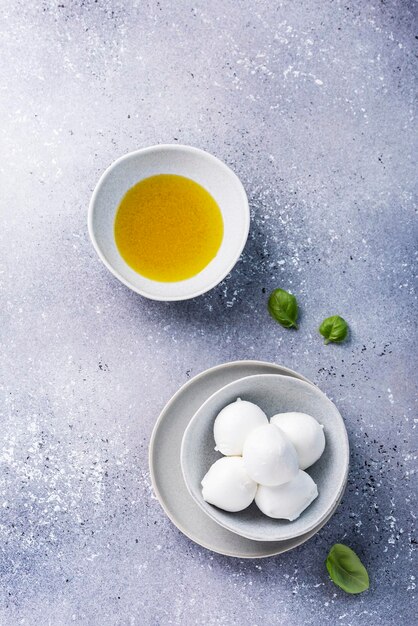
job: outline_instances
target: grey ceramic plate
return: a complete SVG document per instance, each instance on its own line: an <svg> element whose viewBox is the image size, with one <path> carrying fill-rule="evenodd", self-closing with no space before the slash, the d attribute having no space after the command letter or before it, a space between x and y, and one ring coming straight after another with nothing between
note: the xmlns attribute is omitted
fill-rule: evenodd
<svg viewBox="0 0 418 626"><path fill-rule="evenodd" d="M181 463L186 484L192 496L205 513L227 529L249 539L260 541L279 541L290 540L314 530L332 512L346 481L349 462L349 450L347 434L343 420L337 408L316 386L293 377L271 374L263 374L239 379L219 389L200 407L190 422L184 434L181 451ZM213 463L222 456L214 450L213 426L216 416L227 405L239 398L258 404L269 417L277 413L293 411L311 414L324 427L326 446L321 458L306 470L318 486L319 495L309 507L294 521L272 519L262 513L254 503L240 513L229 513L204 502L201 491L201 480Z"/></svg>
<svg viewBox="0 0 418 626"><path fill-rule="evenodd" d="M149 456L151 478L155 494L167 515L176 527L194 542L210 550L224 555L242 558L261 558L277 555L302 544L315 534L328 520L336 509L314 530L293 540L278 542L257 542L243 538L223 528L204 514L190 495L183 480L180 465L180 449L184 431L195 412L213 393L225 385L246 376L268 373L292 376L309 382L306 378L286 368L273 364L256 361L239 361L217 366L198 375L189 381L172 397L159 416L151 437ZM339 500L344 492L343 488Z"/></svg>

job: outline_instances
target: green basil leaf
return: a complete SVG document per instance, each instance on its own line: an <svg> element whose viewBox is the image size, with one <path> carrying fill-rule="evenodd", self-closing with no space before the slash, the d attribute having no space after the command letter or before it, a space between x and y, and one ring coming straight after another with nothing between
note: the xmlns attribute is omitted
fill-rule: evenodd
<svg viewBox="0 0 418 626"><path fill-rule="evenodd" d="M296 323L298 312L298 305L295 296L282 289L274 289L270 295L268 302L268 311L273 318L285 328L298 328Z"/></svg>
<svg viewBox="0 0 418 626"><path fill-rule="evenodd" d="M369 588L369 577L366 569L355 552L344 544L336 544L331 548L326 561L326 566L329 574L334 583L346 592L352 594L361 593Z"/></svg>
<svg viewBox="0 0 418 626"><path fill-rule="evenodd" d="M330 342L340 342L344 340L347 336L348 332L348 324L341 316L335 315L324 320L319 328L319 332L325 339L325 344L328 344Z"/></svg>

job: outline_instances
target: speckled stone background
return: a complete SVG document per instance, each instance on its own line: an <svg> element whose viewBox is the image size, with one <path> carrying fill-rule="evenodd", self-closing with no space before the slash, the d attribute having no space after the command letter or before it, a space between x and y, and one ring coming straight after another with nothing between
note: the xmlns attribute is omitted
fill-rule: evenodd
<svg viewBox="0 0 418 626"><path fill-rule="evenodd" d="M1 0L1 328L0 621L2 625L249 625L412 625L416 616L416 446L417 310L414 286L414 254L417 242L416 187L417 3L397 0L197 1L146 2L75 0L33 2ZM156 417L168 399L188 378L217 363L244 358L274 361L295 368L314 380L337 404L345 418L351 445L351 469L345 498L331 522L304 546L277 558L248 562L222 557L191 543L166 518L151 490L147 458L148 443ZM240 263L219 287L194 301L166 304L147 301L120 285L99 262L87 237L86 212L92 190L103 169L125 152L157 142L180 142L204 148L226 161L241 178L250 198L252 217L251 235ZM356 597L346 595L330 582L323 561L335 541L344 541L356 550L370 571L371 591ZM266 315L266 297L278 285L295 292L301 307L300 331L285 331ZM352 339L344 345L324 347L316 329L322 318L338 312L350 321Z"/></svg>

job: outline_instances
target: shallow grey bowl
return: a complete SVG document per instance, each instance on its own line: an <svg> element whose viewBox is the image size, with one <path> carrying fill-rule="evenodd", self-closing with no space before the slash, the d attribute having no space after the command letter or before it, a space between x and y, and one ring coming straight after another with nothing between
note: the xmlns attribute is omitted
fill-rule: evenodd
<svg viewBox="0 0 418 626"><path fill-rule="evenodd" d="M329 514L341 496L347 477L349 461L349 448L347 435L343 420L335 405L316 387L303 381L281 375L267 374L246 377L225 386L211 396L195 414L184 433L181 450L181 466L185 482L191 495L205 513L222 526L239 535L257 541L276 541L292 539L310 531L320 524ZM237 399L236 397L256 403L265 411L268 417L280 412L294 411L308 413L317 419L324 427L326 442L325 451L319 460L307 470L318 486L319 496L295 521L277 520L269 518L260 512L254 502L246 510L236 513L226 512L205 502L201 494L201 480L214 462L222 456L214 450L213 426L216 416L223 407Z"/></svg>

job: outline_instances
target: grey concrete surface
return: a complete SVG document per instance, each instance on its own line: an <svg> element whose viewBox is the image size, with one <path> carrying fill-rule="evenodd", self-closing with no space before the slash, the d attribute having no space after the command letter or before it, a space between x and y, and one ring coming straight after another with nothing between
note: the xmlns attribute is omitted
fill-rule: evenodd
<svg viewBox="0 0 418 626"><path fill-rule="evenodd" d="M1 39L1 324L0 623L6 625L270 625L412 625L416 617L416 444L417 314L414 265L417 239L416 188L417 3L397 0L192 1L148 2L69 0L22 2L1 0ZM315 538L292 552L265 561L243 562L212 554L187 540L167 519L151 491L147 460L148 443L155 419L168 398L190 377L215 364L244 357L273 361L295 368L311 378L335 401L346 421L351 445L351 467L347 492L337 514ZM97 260L86 232L86 211L92 189L104 168L125 152L159 142L180 142L204 148L227 162L242 179L251 201L251 234L240 263L219 287L192 302L166 304L147 301L120 285ZM370 571L371 589L359 597L347 596L329 581L323 560L336 541L353 546ZM296 293L301 307L300 330L284 331L266 313L266 295L277 285ZM324 346L316 330L323 318L336 312L350 321L351 339L343 346Z"/></svg>

